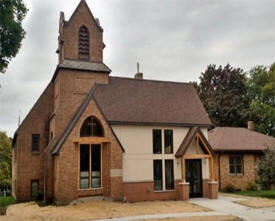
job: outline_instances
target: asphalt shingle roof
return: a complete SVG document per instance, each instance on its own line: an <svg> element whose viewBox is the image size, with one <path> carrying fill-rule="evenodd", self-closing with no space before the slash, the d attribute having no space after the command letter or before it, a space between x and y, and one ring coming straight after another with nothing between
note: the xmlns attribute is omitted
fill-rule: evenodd
<svg viewBox="0 0 275 221"><path fill-rule="evenodd" d="M209 137L209 142L214 150L215 151L262 151L271 146L275 146L275 138L259 133L255 131L252 131L246 128L228 127L217 127L209 132L208 139Z"/></svg>

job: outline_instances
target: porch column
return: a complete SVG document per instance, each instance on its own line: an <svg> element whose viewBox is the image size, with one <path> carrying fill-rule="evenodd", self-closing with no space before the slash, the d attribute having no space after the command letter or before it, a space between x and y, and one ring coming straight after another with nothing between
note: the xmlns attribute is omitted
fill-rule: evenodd
<svg viewBox="0 0 275 221"><path fill-rule="evenodd" d="M208 183L208 198L213 199L217 199L218 197L218 182L215 182L214 171L214 158L212 155L210 159L211 169L211 182Z"/></svg>
<svg viewBox="0 0 275 221"><path fill-rule="evenodd" d="M179 200L189 200L189 183L186 182L185 165L185 159L186 158L182 157L182 183L179 183Z"/></svg>
<svg viewBox="0 0 275 221"><path fill-rule="evenodd" d="M211 173L210 175L212 176L209 178L211 178L211 182L214 182L215 181L214 174L214 158L212 155L210 158Z"/></svg>
<svg viewBox="0 0 275 221"><path fill-rule="evenodd" d="M185 164L185 160L183 156L182 158L182 182L185 183L186 183L186 177Z"/></svg>

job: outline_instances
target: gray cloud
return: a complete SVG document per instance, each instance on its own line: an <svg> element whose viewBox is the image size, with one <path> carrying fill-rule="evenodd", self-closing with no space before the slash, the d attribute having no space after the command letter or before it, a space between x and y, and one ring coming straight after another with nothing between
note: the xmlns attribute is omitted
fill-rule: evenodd
<svg viewBox="0 0 275 221"><path fill-rule="evenodd" d="M195 81L208 64L212 63L224 65L229 62L236 67L240 67L246 70L258 64L269 65L275 61L275 22L274 18L275 12L275 2L271 0L260 1L256 0L202 0L189 1L185 0L133 0L129 1L125 0L86 0L90 6L94 16L99 18L104 30L104 41L107 46L104 52L104 61L113 71L111 75L125 76L132 77L136 70L136 61L141 62L141 70L144 74L145 78L180 81ZM23 119L38 98L50 80L57 64L57 57L55 53L57 43L59 12L64 10L66 19L69 19L79 0L54 1L56 0L40 1L25 0L30 10L23 24L27 34L19 54L11 63L6 74L0 76L0 82L2 86L0 90L0 130L6 130L11 137L17 126L19 109Z"/></svg>

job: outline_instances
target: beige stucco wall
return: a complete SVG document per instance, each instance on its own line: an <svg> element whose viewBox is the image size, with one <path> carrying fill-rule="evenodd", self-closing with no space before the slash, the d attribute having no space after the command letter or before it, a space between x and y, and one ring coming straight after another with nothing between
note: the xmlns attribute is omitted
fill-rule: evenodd
<svg viewBox="0 0 275 221"><path fill-rule="evenodd" d="M112 127L114 131L126 151L123 155L123 182L138 182L153 181L153 159L174 159L174 180L182 180L181 167L181 159L177 159L174 155L177 151L184 138L188 132L189 128L181 127L164 127L125 125L113 125ZM174 154L153 154L153 143L152 130L155 129L162 129L162 146L164 149L164 129L173 129L173 150ZM209 166L208 160L203 160L202 165L202 175L204 179L209 178ZM193 152L195 147L193 143L188 151ZM202 131L207 138L207 132L206 128L203 128Z"/></svg>

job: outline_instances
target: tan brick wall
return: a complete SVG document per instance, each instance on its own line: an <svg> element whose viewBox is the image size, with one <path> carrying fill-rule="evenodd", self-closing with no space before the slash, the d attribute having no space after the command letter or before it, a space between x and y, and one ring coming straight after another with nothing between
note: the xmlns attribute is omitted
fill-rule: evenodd
<svg viewBox="0 0 275 221"><path fill-rule="evenodd" d="M246 189L249 182L255 182L256 175L255 166L256 166L255 159L255 155L253 154L244 154L243 156L243 160L244 174L242 175L231 175L229 172L229 158L230 154L224 154L220 155L220 173L218 170L218 156L216 156L216 167L215 172L216 170L217 175L220 175L220 187L222 191L225 188L227 184L232 183L238 189L244 190Z"/></svg>
<svg viewBox="0 0 275 221"><path fill-rule="evenodd" d="M48 86L22 123L18 131L17 143L16 144L18 149L17 158L17 165L18 163L17 171L14 175L13 179L16 180L17 185L17 190L15 190L16 196L19 201L28 200L30 199L31 181L33 179L39 179L39 187L43 190L43 184L44 180L43 171L44 158L43 151L48 143L48 133L47 122L49 117L53 110L53 85L51 82ZM36 134L40 134L40 148L39 153L32 153L31 149L32 139L32 134ZM13 167L16 168L15 160L13 160Z"/></svg>
<svg viewBox="0 0 275 221"><path fill-rule="evenodd" d="M113 134L96 105L94 101L92 100L86 109L64 144L62 148L56 161L55 172L56 175L55 180L55 197L57 201L66 202L76 199L80 196L86 195L93 195L98 194L98 190L96 191L90 190L92 191L79 191L78 188L79 171L78 170L78 145L73 144L73 138L79 137L80 128L87 117L92 116L97 117L100 121L104 129L105 137L111 141L108 145L104 145L103 150L103 160L104 164L103 167L103 192L105 196L110 196L116 198L122 198L122 177L110 178L110 169L122 169L122 151Z"/></svg>
<svg viewBox="0 0 275 221"><path fill-rule="evenodd" d="M59 94L55 115L55 125L59 125L54 129L55 136L60 136L64 129L69 123L79 107L92 87L95 82L100 83L108 83L108 74L91 72L87 72L68 70L60 70L58 74L59 88Z"/></svg>
<svg viewBox="0 0 275 221"><path fill-rule="evenodd" d="M91 61L102 62L103 58L103 32L99 31L97 26L94 20L91 16L86 7L82 4L74 14L74 16L72 20L63 27L64 53L64 58L67 59L72 59L77 60L78 58L78 33L79 29L82 25L86 26L89 32L90 42L90 56L89 60Z"/></svg>

